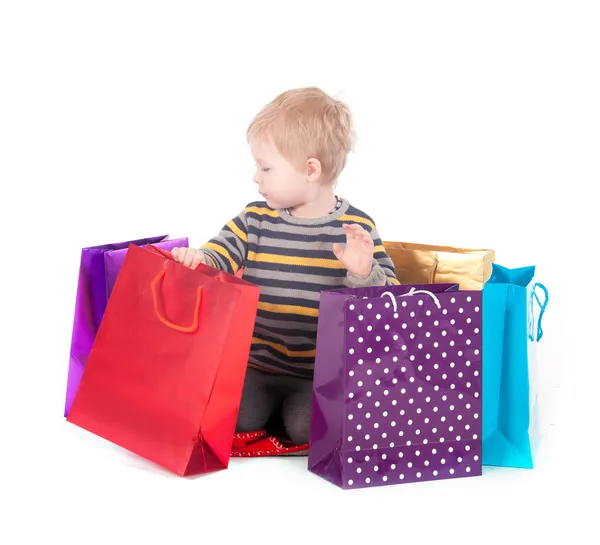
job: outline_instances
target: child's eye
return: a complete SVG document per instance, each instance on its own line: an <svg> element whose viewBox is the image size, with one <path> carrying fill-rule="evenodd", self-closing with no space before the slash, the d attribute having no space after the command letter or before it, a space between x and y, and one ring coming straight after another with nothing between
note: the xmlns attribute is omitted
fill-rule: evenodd
<svg viewBox="0 0 600 545"><path fill-rule="evenodd" d="M267 172L270 171L270 168L266 167L264 167L261 169L263 172Z"/></svg>

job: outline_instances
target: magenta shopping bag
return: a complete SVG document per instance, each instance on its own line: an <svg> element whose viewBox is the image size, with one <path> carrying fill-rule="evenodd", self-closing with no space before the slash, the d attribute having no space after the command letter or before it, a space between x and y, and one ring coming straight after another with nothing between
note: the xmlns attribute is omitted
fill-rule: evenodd
<svg viewBox="0 0 600 545"><path fill-rule="evenodd" d="M445 284L346 289L321 292L318 327L308 468L312 472L344 489L481 475L482 341L482 291L458 291L458 285Z"/></svg>
<svg viewBox="0 0 600 545"><path fill-rule="evenodd" d="M169 240L167 235L131 241L83 248L81 254L78 284L74 317L64 413L65 418L70 409L82 376L85 365L90 352L106 307L109 297L130 244L141 246L152 244L167 251L175 247L188 247L188 238Z"/></svg>

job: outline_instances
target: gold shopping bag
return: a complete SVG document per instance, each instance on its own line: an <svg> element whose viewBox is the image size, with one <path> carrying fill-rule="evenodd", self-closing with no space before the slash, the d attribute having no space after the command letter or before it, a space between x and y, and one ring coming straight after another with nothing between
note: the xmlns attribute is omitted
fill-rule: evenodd
<svg viewBox="0 0 600 545"><path fill-rule="evenodd" d="M495 259L495 251L490 249L472 249L404 242L383 241L386 251L394 263L398 280L403 284L424 284L457 283L461 290L482 290L484 284L490 277L492 265Z"/></svg>

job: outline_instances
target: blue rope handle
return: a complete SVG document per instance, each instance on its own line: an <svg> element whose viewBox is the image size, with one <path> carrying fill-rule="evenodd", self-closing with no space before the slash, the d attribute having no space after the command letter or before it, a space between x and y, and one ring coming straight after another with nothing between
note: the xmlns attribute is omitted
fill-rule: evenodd
<svg viewBox="0 0 600 545"><path fill-rule="evenodd" d="M538 318L537 331L537 336L536 341L540 341L543 336L542 322L542 318L546 309L548 302L549 298L549 294L547 289L541 282L536 282L533 287L532 296L536 301L540 307L540 313ZM543 304L538 295L535 291L537 287L541 288L545 296ZM530 335L530 340L534 340L531 336Z"/></svg>

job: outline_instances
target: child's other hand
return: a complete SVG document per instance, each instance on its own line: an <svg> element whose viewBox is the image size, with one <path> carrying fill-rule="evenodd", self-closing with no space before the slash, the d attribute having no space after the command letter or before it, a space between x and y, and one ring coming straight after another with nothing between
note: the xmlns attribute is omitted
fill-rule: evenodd
<svg viewBox="0 0 600 545"><path fill-rule="evenodd" d="M172 255L174 260L192 269L196 269L199 264L206 264L206 259L204 253L200 250L192 248L187 248L183 247L179 248L177 247L172 249Z"/></svg>
<svg viewBox="0 0 600 545"><path fill-rule="evenodd" d="M339 244L333 244L333 253L351 274L359 278L367 278L371 273L373 261L374 243L369 233L359 225L355 224L351 225L345 223L343 227L346 233L346 247L342 250Z"/></svg>

